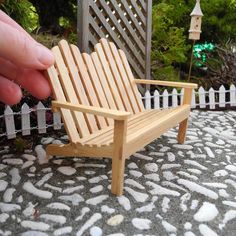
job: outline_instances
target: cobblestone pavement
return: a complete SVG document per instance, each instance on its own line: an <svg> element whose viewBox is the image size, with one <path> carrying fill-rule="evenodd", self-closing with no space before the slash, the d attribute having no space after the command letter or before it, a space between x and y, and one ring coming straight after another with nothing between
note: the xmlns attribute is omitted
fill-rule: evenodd
<svg viewBox="0 0 236 236"><path fill-rule="evenodd" d="M125 174L125 189L123 197L116 197L110 194L111 172L111 160L103 160L80 158L66 158L61 157L47 161L45 157L45 148L48 143L58 143L66 141L66 136L55 138L46 136L40 139L32 149L26 150L24 154L15 154L12 149L6 146L0 148L0 235L42 236L47 235L90 235L94 236L107 235L119 236L142 235L177 235L192 236L196 235L211 236L217 235L236 236L236 111L216 112L194 111L191 115L190 125L188 130L186 143L180 146L176 141L177 129L173 129L127 160Z"/></svg>

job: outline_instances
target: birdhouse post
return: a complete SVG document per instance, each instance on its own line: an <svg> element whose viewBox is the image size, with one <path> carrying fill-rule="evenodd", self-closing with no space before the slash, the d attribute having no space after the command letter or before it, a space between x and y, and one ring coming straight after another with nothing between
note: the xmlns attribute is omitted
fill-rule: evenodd
<svg viewBox="0 0 236 236"><path fill-rule="evenodd" d="M191 22L189 32L189 39L194 40L199 40L200 38L201 30L201 26L203 14L200 5L200 0L196 0L196 4L191 14L190 13L191 18Z"/></svg>
<svg viewBox="0 0 236 236"><path fill-rule="evenodd" d="M200 4L200 0L196 0L196 3L194 8L190 15L191 16L191 20L189 32L189 39L192 40L193 40L192 51L191 57L190 64L189 68L188 81L190 81L192 68L193 58L193 54L195 41L200 39L201 30L201 26L203 14L201 8Z"/></svg>

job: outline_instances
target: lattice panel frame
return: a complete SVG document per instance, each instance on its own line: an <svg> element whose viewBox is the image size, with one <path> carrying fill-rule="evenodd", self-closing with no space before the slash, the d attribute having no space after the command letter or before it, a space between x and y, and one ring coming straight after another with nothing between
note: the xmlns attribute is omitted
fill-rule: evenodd
<svg viewBox="0 0 236 236"><path fill-rule="evenodd" d="M82 52L91 52L94 46L99 40L101 38L106 38L110 41L114 42L118 47L124 50L134 73L137 78L146 79L150 79L151 49L151 36L152 14L152 0L78 0L78 46Z"/></svg>

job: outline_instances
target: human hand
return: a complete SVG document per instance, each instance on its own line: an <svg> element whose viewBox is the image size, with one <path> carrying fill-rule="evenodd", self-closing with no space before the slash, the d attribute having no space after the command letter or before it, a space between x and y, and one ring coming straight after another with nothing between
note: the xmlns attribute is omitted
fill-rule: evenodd
<svg viewBox="0 0 236 236"><path fill-rule="evenodd" d="M38 99L42 99L46 98L50 95L51 91L49 83L40 70L44 70L51 66L54 62L54 58L50 50L38 43L22 28L14 21L2 11L0 9L0 101L6 104L11 105L18 103L21 99L22 95L21 87L25 89Z"/></svg>

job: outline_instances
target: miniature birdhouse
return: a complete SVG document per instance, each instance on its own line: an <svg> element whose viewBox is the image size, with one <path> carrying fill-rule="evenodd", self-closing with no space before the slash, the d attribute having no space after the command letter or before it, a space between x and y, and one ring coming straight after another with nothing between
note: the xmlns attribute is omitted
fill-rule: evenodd
<svg viewBox="0 0 236 236"><path fill-rule="evenodd" d="M201 27L203 13L202 12L200 4L200 0L196 0L196 4L191 14L190 13L191 19L191 23L189 31L189 39L194 40L198 40L200 39Z"/></svg>

